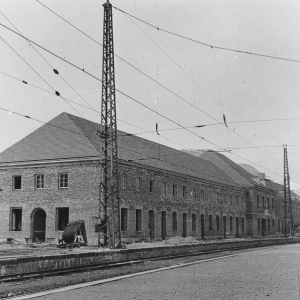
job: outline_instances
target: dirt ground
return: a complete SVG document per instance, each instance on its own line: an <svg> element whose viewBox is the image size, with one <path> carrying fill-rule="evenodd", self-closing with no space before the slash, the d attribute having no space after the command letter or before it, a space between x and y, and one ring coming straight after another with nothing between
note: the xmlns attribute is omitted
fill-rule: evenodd
<svg viewBox="0 0 300 300"><path fill-rule="evenodd" d="M15 243L11 244L8 242L2 242L0 245L0 259L4 257L29 256L51 255L60 254L76 253L85 252L95 252L110 251L110 248L99 248L99 249L95 246L86 246L78 248L70 249L68 248L64 249L58 248L57 244L40 243L28 244L21 244ZM188 237L184 238L179 236L177 236L167 240L155 242L141 242L123 245L125 249L134 249L156 247L162 247L180 245L188 244L219 243L231 241L239 241L246 240L245 238L218 240L197 240L192 237Z"/></svg>

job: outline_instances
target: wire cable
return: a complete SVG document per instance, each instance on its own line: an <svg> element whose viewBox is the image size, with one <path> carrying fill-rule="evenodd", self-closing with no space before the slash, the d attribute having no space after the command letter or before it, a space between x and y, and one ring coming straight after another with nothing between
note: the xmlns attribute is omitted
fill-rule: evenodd
<svg viewBox="0 0 300 300"><path fill-rule="evenodd" d="M117 7L113 6L111 6L115 9L138 20L143 23L148 25L153 28L158 29L163 32L176 36L183 39L188 40L195 43L200 44L207 47L212 47L216 49L233 52L239 53L256 56L274 59L292 62L300 63L300 60L293 59L275 56L256 53L248 51L243 51L241 50L224 47L213 45L184 36L167 30L161 28L141 19Z"/></svg>
<svg viewBox="0 0 300 300"><path fill-rule="evenodd" d="M48 52L60 59L76 68L92 77L101 82L102 82L102 80L93 75L89 73L72 63L71 63L65 59L64 59L45 48L41 46L29 39L24 36L23 36L6 26L1 23L0 24L0 25L4 27L12 32L29 41L35 45ZM174 121L173 121L167 117L163 116L162 114L158 113L161 116L171 122L177 125L195 135L208 142L217 147L218 147L223 150L227 151L227 150L208 140L195 133L190 130L187 129ZM126 94L117 89L116 90L116 91L135 102L156 113L155 111L143 104L137 100ZM182 100L188 103L192 106L198 109L197 107L187 101L181 97L179 96ZM160 84L161 86L165 88L165 87ZM211 116L207 114L207 115L211 117ZM199 109L201 112L202 110ZM202 113L206 114L205 112ZM273 171L270 172L274 173ZM151 80L153 80L152 77ZM134 66L133 67L136 69Z"/></svg>
<svg viewBox="0 0 300 300"><path fill-rule="evenodd" d="M29 44L38 54L55 73L59 75L62 80L76 93L81 99L95 111L96 111L89 103L89 102L84 99L81 94L79 94L71 84L55 69L46 59L35 47L31 42L27 40L27 41ZM13 23L6 17L2 11L0 11L0 12L5 18L18 32L22 37L23 35Z"/></svg>

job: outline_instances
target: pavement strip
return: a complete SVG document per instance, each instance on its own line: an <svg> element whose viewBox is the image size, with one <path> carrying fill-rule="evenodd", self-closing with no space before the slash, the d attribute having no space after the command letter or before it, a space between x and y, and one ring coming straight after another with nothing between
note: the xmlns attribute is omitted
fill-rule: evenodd
<svg viewBox="0 0 300 300"><path fill-rule="evenodd" d="M225 258L238 256L254 252L262 251L270 249L278 249L279 247L272 246L270 247L265 247L261 249L240 253L229 255L208 259L187 263L185 263L173 266L165 267L157 269L140 272L132 274L124 275L95 281L78 284L65 287L47 291L43 292L39 292L34 294L30 294L13 298L9 297L4 299L22 300L35 298L42 297L48 295L54 294L87 287L97 285L108 283L128 278L159 272L192 265L207 262L221 259Z"/></svg>

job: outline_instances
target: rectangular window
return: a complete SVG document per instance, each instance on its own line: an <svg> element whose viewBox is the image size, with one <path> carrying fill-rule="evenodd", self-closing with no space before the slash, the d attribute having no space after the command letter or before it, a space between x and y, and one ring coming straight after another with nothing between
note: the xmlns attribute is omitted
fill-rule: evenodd
<svg viewBox="0 0 300 300"><path fill-rule="evenodd" d="M257 207L259 208L260 207L259 204L259 195L257 195Z"/></svg>
<svg viewBox="0 0 300 300"><path fill-rule="evenodd" d="M44 189L44 174L39 174L35 175L35 188L38 189Z"/></svg>
<svg viewBox="0 0 300 300"><path fill-rule="evenodd" d="M268 231L272 230L270 228L270 219L268 219Z"/></svg>
<svg viewBox="0 0 300 300"><path fill-rule="evenodd" d="M11 208L10 211L10 231L21 231L22 229L22 208Z"/></svg>
<svg viewBox="0 0 300 300"><path fill-rule="evenodd" d="M196 214L192 214L192 231L196 231Z"/></svg>
<svg viewBox="0 0 300 300"><path fill-rule="evenodd" d="M218 214L216 217L216 230L219 231L220 230L219 226L220 228L220 220Z"/></svg>
<svg viewBox="0 0 300 300"><path fill-rule="evenodd" d="M166 182L162 182L162 192L163 196L167 196L167 183Z"/></svg>
<svg viewBox="0 0 300 300"><path fill-rule="evenodd" d="M280 220L278 220L278 232L280 232Z"/></svg>
<svg viewBox="0 0 300 300"><path fill-rule="evenodd" d="M270 204L269 197L267 197L267 208L269 209L270 208Z"/></svg>
<svg viewBox="0 0 300 300"><path fill-rule="evenodd" d="M68 173L60 173L59 176L59 188L68 188Z"/></svg>
<svg viewBox="0 0 300 300"><path fill-rule="evenodd" d="M226 194L224 194L223 198L224 196L224 203L226 206L227 203Z"/></svg>
<svg viewBox="0 0 300 300"><path fill-rule="evenodd" d="M272 209L276 208L275 207L274 202L274 198L272 198Z"/></svg>
<svg viewBox="0 0 300 300"><path fill-rule="evenodd" d="M185 198L187 195L187 188L188 187L184 186L182 188L182 196Z"/></svg>
<svg viewBox="0 0 300 300"><path fill-rule="evenodd" d="M21 189L21 176L13 176L12 179L13 182L12 183L13 190L17 190Z"/></svg>
<svg viewBox="0 0 300 300"><path fill-rule="evenodd" d="M234 217L230 216L230 231L233 231L233 218Z"/></svg>
<svg viewBox="0 0 300 300"><path fill-rule="evenodd" d="M127 187L127 176L123 174L122 176L121 174L121 189L126 189Z"/></svg>
<svg viewBox="0 0 300 300"><path fill-rule="evenodd" d="M212 215L209 215L209 230L212 230Z"/></svg>
<svg viewBox="0 0 300 300"><path fill-rule="evenodd" d="M172 190L173 196L177 196L177 186L175 183L172 187Z"/></svg>
<svg viewBox="0 0 300 300"><path fill-rule="evenodd" d="M175 231L177 230L177 212L173 212L172 217L172 230Z"/></svg>
<svg viewBox="0 0 300 300"><path fill-rule="evenodd" d="M202 188L200 191L200 198L203 202L204 200L204 191Z"/></svg>
<svg viewBox="0 0 300 300"><path fill-rule="evenodd" d="M262 207L265 208L265 200L263 195L262 198Z"/></svg>
<svg viewBox="0 0 300 300"><path fill-rule="evenodd" d="M121 231L127 231L128 215L128 209L126 208L121 208Z"/></svg>
<svg viewBox="0 0 300 300"><path fill-rule="evenodd" d="M136 209L136 230L137 232L141 232L142 230L142 210L140 209Z"/></svg>
<svg viewBox="0 0 300 300"><path fill-rule="evenodd" d="M257 218L257 228L259 232L260 230L260 220L261 219Z"/></svg>
<svg viewBox="0 0 300 300"><path fill-rule="evenodd" d="M193 188L192 191L192 195L194 199L198 199L197 198L196 188Z"/></svg>
<svg viewBox="0 0 300 300"><path fill-rule="evenodd" d="M272 219L272 226L274 229L275 225L275 221L276 220Z"/></svg>
<svg viewBox="0 0 300 300"><path fill-rule="evenodd" d="M69 222L69 208L56 208L56 231L64 231L64 230L66 226Z"/></svg>
<svg viewBox="0 0 300 300"><path fill-rule="evenodd" d="M236 197L236 206L240 205L239 204L239 200L237 195Z"/></svg>
<svg viewBox="0 0 300 300"><path fill-rule="evenodd" d="M142 187L142 179L139 177L138 176L136 183L136 187L137 191L141 191Z"/></svg>
<svg viewBox="0 0 300 300"><path fill-rule="evenodd" d="M149 191L150 193L154 192L154 181L152 180L150 180L149 185Z"/></svg>
<svg viewBox="0 0 300 300"><path fill-rule="evenodd" d="M232 205L232 195L230 195L230 205Z"/></svg>

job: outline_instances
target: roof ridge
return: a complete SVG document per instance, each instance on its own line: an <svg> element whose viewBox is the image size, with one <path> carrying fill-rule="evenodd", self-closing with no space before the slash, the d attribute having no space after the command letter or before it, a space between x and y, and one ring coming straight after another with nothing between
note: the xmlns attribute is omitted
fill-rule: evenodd
<svg viewBox="0 0 300 300"><path fill-rule="evenodd" d="M70 116L77 118L81 118L82 120L86 120L93 123L96 123L89 120L82 118L84 117L79 117L75 115L70 114L65 112L62 113L65 114L68 118L75 126L80 132L83 137L87 140L90 145L92 145L93 148L99 153L98 149L95 146L89 139L81 129L76 123Z"/></svg>

